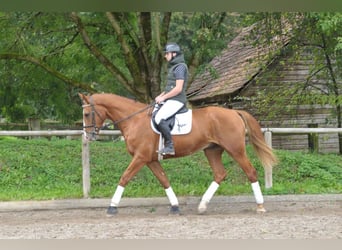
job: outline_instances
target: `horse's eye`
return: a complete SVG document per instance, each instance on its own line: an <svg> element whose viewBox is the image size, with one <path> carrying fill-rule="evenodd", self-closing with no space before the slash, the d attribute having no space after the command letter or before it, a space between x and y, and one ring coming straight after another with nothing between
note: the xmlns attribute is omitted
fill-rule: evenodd
<svg viewBox="0 0 342 250"><path fill-rule="evenodd" d="M85 113L84 115L85 117L89 117L89 114L91 113Z"/></svg>

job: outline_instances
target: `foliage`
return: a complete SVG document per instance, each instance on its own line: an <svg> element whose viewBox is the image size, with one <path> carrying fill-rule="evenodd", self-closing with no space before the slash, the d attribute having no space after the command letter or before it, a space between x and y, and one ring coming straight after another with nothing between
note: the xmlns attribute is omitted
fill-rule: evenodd
<svg viewBox="0 0 342 250"><path fill-rule="evenodd" d="M131 96L141 101L148 102L160 93L164 68L162 48L168 40L177 41L184 48L191 71L194 72L201 65L209 61L226 43L238 24L238 16L222 13L198 13L120 12L110 13L96 12L64 13L42 12L1 12L0 17L0 25L3 31L0 35L0 76L2 80L0 87L0 97L1 115L13 121L22 121L29 117L57 119L69 122L79 119L81 115L79 108L80 102L76 92L113 92L120 95Z"/></svg>
<svg viewBox="0 0 342 250"><path fill-rule="evenodd" d="M172 13L146 12L107 13L89 12L72 13L18 12L0 12L0 24L3 31L0 35L0 76L2 80L0 87L0 97L1 115L13 121L22 121L29 117L50 118L70 122L81 117L77 92L114 92L121 95L130 95L142 101L148 102L160 92L165 68L163 60L162 48L167 41L178 41L184 50L191 73L191 79L206 66L209 61L232 39L242 25L250 25L261 20L266 26L262 29L257 29L258 34L266 37L257 41L267 44L271 42L271 38L282 33L287 26L281 21L285 19L298 29L294 30L295 37L306 34L313 39L314 55L326 61L316 60L311 72L312 76L328 75L331 79L326 88L322 89L324 95L316 95L315 98L321 96L320 103L333 103L340 105L340 86L342 58L341 13L303 13L289 12L276 13L260 12L256 13L198 12L176 12ZM305 90L313 89L310 80L315 78L309 78ZM309 91L298 93L302 96ZM324 70L319 70L325 65ZM288 93L288 97L294 93Z"/></svg>
<svg viewBox="0 0 342 250"><path fill-rule="evenodd" d="M7 60L0 60L1 67L0 74L2 81L0 88L0 99L2 110L2 115L12 121L23 121L27 118L32 117L56 119L68 122L80 118L79 105L79 101L76 94L80 89L66 83L55 77L41 67L33 62L23 60L15 61L10 55L22 55L27 58L33 56L42 64L49 64L67 75L81 76L83 71L83 66L78 63L84 61L90 62L80 50L81 43L74 44L71 52L71 42L75 40L69 26L64 28L65 16L57 14L29 13L6 13L0 20L1 27L7 31L0 34L2 42L0 48L2 55L6 54L9 56ZM68 72L63 72L64 68L69 68Z"/></svg>
<svg viewBox="0 0 342 250"><path fill-rule="evenodd" d="M172 14L172 21L170 24L170 30L169 41L178 41L182 46L185 56L187 62L189 62L190 67L195 68L195 72L191 72L193 77L204 69L214 56L215 56L223 49L226 47L227 43L235 37L241 26L242 18L239 14L223 12L218 13L216 12L206 12L184 13L176 12Z"/></svg>
<svg viewBox="0 0 342 250"><path fill-rule="evenodd" d="M0 200L11 200L79 198L83 196L82 187L81 144L80 140L66 140L53 137L49 140L43 138L28 140L22 139L2 138L0 145L0 187ZM342 157L334 154L313 154L301 152L275 151L281 163L273 169L274 187L269 190L264 190L263 170L252 149L248 146L248 154L257 170L263 191L267 194L337 193L342 193ZM127 166L131 158L126 151L124 142L103 142L97 141L90 144L91 155L91 197L111 197L113 193L121 175ZM202 196L212 180L211 170L202 152L190 156L172 160L166 160L162 162L164 168L177 195L182 196ZM251 188L245 174L228 155L224 154L223 161L228 173L227 179L220 186L216 195L230 195L251 194ZM147 167L144 167L126 187L124 197L139 197L164 196L165 192L157 180Z"/></svg>

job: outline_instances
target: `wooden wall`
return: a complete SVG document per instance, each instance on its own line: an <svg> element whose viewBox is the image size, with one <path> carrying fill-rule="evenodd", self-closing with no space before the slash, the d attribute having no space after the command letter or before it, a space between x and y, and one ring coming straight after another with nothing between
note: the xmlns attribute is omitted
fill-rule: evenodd
<svg viewBox="0 0 342 250"><path fill-rule="evenodd" d="M295 54L290 52L283 54L281 58L275 61L269 66L268 71L263 73L258 76L243 89L240 93L241 96L249 98L255 97L257 92L261 89L266 90L269 95L282 88L294 88L307 82L307 78L313 70L313 59L304 46L302 50L298 50ZM302 127L315 126L323 128L337 127L337 122L333 107L328 105L289 105L284 109L275 114L271 120L268 120L265 115L260 114L255 108L251 102L247 101L234 102L234 100L229 106L236 109L245 109L254 115L259 121L262 127ZM300 150L308 150L308 135L273 135L273 147L277 149ZM326 134L324 135L319 135L319 152L338 152L338 134ZM319 87L325 86L324 71L320 77L310 79L311 83ZM274 111L274 107L269 106L267 110Z"/></svg>

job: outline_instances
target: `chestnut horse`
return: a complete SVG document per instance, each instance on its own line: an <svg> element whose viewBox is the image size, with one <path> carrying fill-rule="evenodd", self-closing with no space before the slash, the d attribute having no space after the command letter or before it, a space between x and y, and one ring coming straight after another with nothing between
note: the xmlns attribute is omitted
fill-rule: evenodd
<svg viewBox="0 0 342 250"><path fill-rule="evenodd" d="M259 124L249 113L220 107L206 107L193 110L192 130L189 134L173 136L176 155L172 156L165 156L165 158L173 158L189 155L199 150L203 150L213 172L214 179L202 197L198 209L198 213L205 213L208 204L221 183L226 177L227 173L221 160L222 153L226 151L241 167L249 179L257 205L257 212L266 212L263 205L264 201L257 177L256 171L247 157L245 147L245 140L246 132L264 168L266 177L272 172L272 167L276 162L276 158L270 147L266 144ZM125 187L144 165L148 166L164 188L171 205L170 213L179 214L179 205L178 200L158 159L159 135L152 130L150 121L151 117L147 109L153 105L147 105L118 95L105 93L88 96L79 94L83 104L83 124L86 138L94 140L106 119L110 119L118 126L125 140L127 149L132 156L132 160L122 175L107 211L107 215L113 215L117 213L119 204Z"/></svg>

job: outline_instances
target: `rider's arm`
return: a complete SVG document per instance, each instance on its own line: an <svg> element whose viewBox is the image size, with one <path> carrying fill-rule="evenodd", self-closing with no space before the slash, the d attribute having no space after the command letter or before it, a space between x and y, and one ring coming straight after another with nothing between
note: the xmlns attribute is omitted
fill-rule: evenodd
<svg viewBox="0 0 342 250"><path fill-rule="evenodd" d="M184 79L180 79L176 80L176 85L172 90L167 93L164 92L160 95L155 98L156 103L160 103L167 100L168 99L177 95L180 93L181 93L183 87L184 81Z"/></svg>

